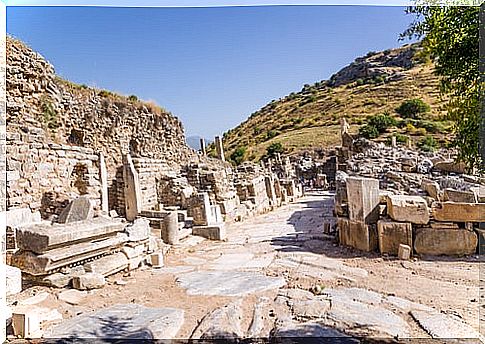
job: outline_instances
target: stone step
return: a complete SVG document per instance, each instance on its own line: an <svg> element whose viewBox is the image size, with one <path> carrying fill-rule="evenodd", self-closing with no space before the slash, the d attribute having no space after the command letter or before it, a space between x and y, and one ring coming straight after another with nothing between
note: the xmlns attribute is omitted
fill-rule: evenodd
<svg viewBox="0 0 485 344"><path fill-rule="evenodd" d="M81 222L65 224L55 224L53 225L44 223L18 229L16 233L18 248L25 250L32 251L36 253L42 253L48 250L85 241L110 235L123 231L125 225L119 220L108 219L103 217L99 217L91 220Z"/></svg>
<svg viewBox="0 0 485 344"><path fill-rule="evenodd" d="M165 211L147 210L143 210L140 212L140 216L148 218L159 219L164 219L165 217L169 212Z"/></svg>
<svg viewBox="0 0 485 344"><path fill-rule="evenodd" d="M39 255L29 251L19 251L13 255L11 264L32 275L42 275L47 274L56 269L107 253L122 246L128 239L126 234L118 234L116 236L93 242L85 242L54 249Z"/></svg>

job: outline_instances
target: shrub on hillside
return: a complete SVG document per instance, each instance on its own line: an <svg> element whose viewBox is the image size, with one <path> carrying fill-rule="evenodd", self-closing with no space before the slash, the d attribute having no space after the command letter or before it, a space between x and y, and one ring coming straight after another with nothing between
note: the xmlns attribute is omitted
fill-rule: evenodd
<svg viewBox="0 0 485 344"><path fill-rule="evenodd" d="M404 101L397 109L396 107L396 112L404 118L410 118L419 119L424 114L430 111L430 106L426 103L420 99L412 99Z"/></svg>
<svg viewBox="0 0 485 344"><path fill-rule="evenodd" d="M360 135L368 139L373 139L378 137L379 136L379 132L377 128L375 126L368 124L359 128L359 135Z"/></svg>
<svg viewBox="0 0 485 344"><path fill-rule="evenodd" d="M135 95L130 95L128 98L129 101L133 102L138 100L138 97Z"/></svg>
<svg viewBox="0 0 485 344"><path fill-rule="evenodd" d="M419 141L418 141L417 145L421 150L429 152L435 151L438 146L438 144L435 139L431 136L428 135Z"/></svg>
<svg viewBox="0 0 485 344"><path fill-rule="evenodd" d="M271 131L268 131L266 135L266 139L269 140L277 136L278 134L278 132L274 130L269 130Z"/></svg>
<svg viewBox="0 0 485 344"><path fill-rule="evenodd" d="M389 128L397 125L397 121L393 118L387 114L378 114L380 115L371 116L368 120L368 125L375 127L379 133L383 133L384 132Z"/></svg>
<svg viewBox="0 0 485 344"><path fill-rule="evenodd" d="M272 157L276 156L277 153L283 153L284 151L283 145L279 142L277 142L270 144L266 149L266 154L268 157Z"/></svg>
<svg viewBox="0 0 485 344"><path fill-rule="evenodd" d="M244 157L246 153L246 147L238 147L230 156L230 160L232 160L236 165L240 165L244 160Z"/></svg>

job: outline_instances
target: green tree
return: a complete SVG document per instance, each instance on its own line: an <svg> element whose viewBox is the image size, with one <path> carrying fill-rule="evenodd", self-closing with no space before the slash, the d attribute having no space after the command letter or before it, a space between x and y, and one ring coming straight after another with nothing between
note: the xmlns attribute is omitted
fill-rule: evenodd
<svg viewBox="0 0 485 344"><path fill-rule="evenodd" d="M403 102L396 110L396 112L405 118L409 118L418 119L424 114L430 111L430 106L421 99L411 99Z"/></svg>
<svg viewBox="0 0 485 344"><path fill-rule="evenodd" d="M276 142L269 145L266 150L267 151L266 155L269 157L273 157L276 156L277 153L283 153L284 151L283 145L279 142Z"/></svg>
<svg viewBox="0 0 485 344"><path fill-rule="evenodd" d="M368 139L373 139L378 137L379 136L379 132L377 128L374 126L368 124L359 128L359 134L364 137Z"/></svg>
<svg viewBox="0 0 485 344"><path fill-rule="evenodd" d="M458 160L465 162L469 168L479 167L483 170L479 147L479 128L483 123L480 117L480 100L483 90L483 80L480 80L479 59L479 20L480 8L476 6L451 6L447 7L435 6L414 6L407 9L408 13L416 15L416 19L405 32L401 34L401 38L410 37L423 38L422 44L424 49L424 53L436 62L436 72L440 77L440 87L443 94L449 95L447 110L449 118L455 121L455 138L453 143L459 150Z"/></svg>
<svg viewBox="0 0 485 344"><path fill-rule="evenodd" d="M246 151L246 147L238 147L230 156L230 160L232 160L236 165L240 165L244 160L245 155Z"/></svg>
<svg viewBox="0 0 485 344"><path fill-rule="evenodd" d="M380 115L371 116L368 120L368 125L376 128L379 133L383 133L384 132L389 128L397 125L397 121L393 118L386 114L378 114Z"/></svg>

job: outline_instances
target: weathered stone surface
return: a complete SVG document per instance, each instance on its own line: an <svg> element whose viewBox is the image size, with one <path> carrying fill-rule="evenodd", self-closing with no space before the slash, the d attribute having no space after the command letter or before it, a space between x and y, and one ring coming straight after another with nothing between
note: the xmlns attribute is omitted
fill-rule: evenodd
<svg viewBox="0 0 485 344"><path fill-rule="evenodd" d="M41 334L40 327L40 323L41 321L35 309L26 310L22 311L13 311L12 316L12 327L14 335L18 336L21 338L40 338Z"/></svg>
<svg viewBox="0 0 485 344"><path fill-rule="evenodd" d="M117 232L122 231L124 226L122 222L102 217L98 217L89 221L65 224L57 224L51 225L47 223L38 224L18 229L16 235L19 248L39 253L49 250L56 247L65 246L70 243L103 236Z"/></svg>
<svg viewBox="0 0 485 344"><path fill-rule="evenodd" d="M87 295L86 291L81 291L73 289L69 289L64 291L63 291L58 294L58 298L59 300L67 303L73 305L77 305L83 301Z"/></svg>
<svg viewBox="0 0 485 344"><path fill-rule="evenodd" d="M195 235L199 236L212 240L222 240L226 239L226 233L225 226L222 222L221 224L206 226L194 226L192 229L192 234Z"/></svg>
<svg viewBox="0 0 485 344"><path fill-rule="evenodd" d="M465 203L476 203L478 202L477 195L472 191L464 191L456 190L449 188L444 189L443 200L446 201Z"/></svg>
<svg viewBox="0 0 485 344"><path fill-rule="evenodd" d="M184 311L179 309L169 308L150 308L134 304L122 304L103 309L66 320L59 325L47 330L44 336L46 338L77 338L116 339L130 340L141 339L171 339L175 337L183 324L184 320Z"/></svg>
<svg viewBox="0 0 485 344"><path fill-rule="evenodd" d="M353 247L363 251L367 251L368 252L376 250L378 246L378 241L376 229L368 225L360 222L354 221L344 218L338 218L337 224L338 228L339 236L339 240L340 244Z"/></svg>
<svg viewBox="0 0 485 344"><path fill-rule="evenodd" d="M478 241L477 236L474 232L463 229L442 229L422 228L416 230L414 245L415 253L426 255L458 255L456 256L469 255L475 253Z"/></svg>
<svg viewBox="0 0 485 344"><path fill-rule="evenodd" d="M404 260L409 260L411 256L412 252L412 250L411 246L403 244L400 244L398 250L398 255L399 259Z"/></svg>
<svg viewBox="0 0 485 344"><path fill-rule="evenodd" d="M164 266L164 257L162 253L160 252L155 252L157 253L152 253L149 257L150 265L155 268L160 268Z"/></svg>
<svg viewBox="0 0 485 344"><path fill-rule="evenodd" d="M377 226L378 231L379 249L380 252L394 255L398 254L400 244L408 245L412 247L412 228L411 223L393 222L388 221L384 220L379 220Z"/></svg>
<svg viewBox="0 0 485 344"><path fill-rule="evenodd" d="M53 270L93 257L110 252L114 249L118 248L127 240L126 235L119 234L115 237L111 237L93 242L84 242L74 245L61 247L49 250L39 255L25 250L21 250L15 253L12 257L12 265L18 267L23 271L33 275L43 275Z"/></svg>
<svg viewBox="0 0 485 344"><path fill-rule="evenodd" d="M62 211L57 220L60 224L69 223L80 221L83 221L92 219L94 215L94 211L92 203L90 199L86 196L80 196L69 203L67 207Z"/></svg>
<svg viewBox="0 0 485 344"><path fill-rule="evenodd" d="M120 252L110 255L106 256L89 263L84 264L84 267L87 272L91 272L98 273L106 277L110 275L120 271L128 267L129 262L128 259L124 253Z"/></svg>
<svg viewBox="0 0 485 344"><path fill-rule="evenodd" d="M108 174L106 165L104 157L104 156L100 151L99 158L99 171L100 181L101 205L101 209L104 213L108 214L109 210L108 191Z"/></svg>
<svg viewBox="0 0 485 344"><path fill-rule="evenodd" d="M221 338L241 338L244 334L242 329L241 322L243 315L242 308L242 299L239 299L222 307L216 309L205 316L192 334L191 339L205 339L212 338L210 339Z"/></svg>
<svg viewBox="0 0 485 344"><path fill-rule="evenodd" d="M18 268L11 266L7 265L3 265L6 273L6 295L12 295L21 292L22 288L22 281L21 270Z"/></svg>
<svg viewBox="0 0 485 344"><path fill-rule="evenodd" d="M129 221L134 221L140 212L142 207L142 195L140 187L140 183L138 173L135 168L130 154L123 154L123 172L124 194L124 199L126 219Z"/></svg>
<svg viewBox="0 0 485 344"><path fill-rule="evenodd" d="M434 165L434 169L439 170L446 172L449 172L458 173L462 174L466 172L466 165L462 162L457 163L451 160L447 161L444 161L438 162Z"/></svg>
<svg viewBox="0 0 485 344"><path fill-rule="evenodd" d="M377 336L408 337L410 332L409 327L405 321L397 315L379 305L381 300L380 294L359 290L355 288L350 288L355 290L337 289L324 289L324 293L329 295L331 300L331 308L324 322L328 325L337 326L357 334L361 333L372 334ZM357 296L352 296L357 292Z"/></svg>
<svg viewBox="0 0 485 344"><path fill-rule="evenodd" d="M411 315L423 328L433 338L451 339L452 338L479 338L483 341L484 337L479 334L475 329L461 320L461 319L436 312L430 312L419 310L411 310Z"/></svg>
<svg viewBox="0 0 485 344"><path fill-rule="evenodd" d="M82 275L73 277L72 282L74 288L80 290L86 290L102 288L105 284L106 283L105 279L103 275L98 273L87 273Z"/></svg>
<svg viewBox="0 0 485 344"><path fill-rule="evenodd" d="M125 231L128 235L129 240L132 241L140 241L148 239L148 238L150 234L150 224L148 219L143 218L139 218L134 221L135 222L125 227Z"/></svg>
<svg viewBox="0 0 485 344"><path fill-rule="evenodd" d="M435 181L427 180L423 180L421 184L421 188L427 192L429 196L433 198L438 201L440 201L440 185Z"/></svg>
<svg viewBox="0 0 485 344"><path fill-rule="evenodd" d="M178 275L177 282L181 287L186 288L189 295L209 295L232 296L241 296L266 290L279 288L286 284L284 278L268 277L260 273L240 271L199 271Z"/></svg>
<svg viewBox="0 0 485 344"><path fill-rule="evenodd" d="M51 287L58 288L63 288L68 286L72 278L70 275L61 273L54 273L42 278L41 283Z"/></svg>
<svg viewBox="0 0 485 344"><path fill-rule="evenodd" d="M485 222L485 203L465 203L445 202L441 202L432 208L433 216L437 221L471 222Z"/></svg>
<svg viewBox="0 0 485 344"><path fill-rule="evenodd" d="M289 321L275 327L272 336L277 340L280 338L298 338L298 342L302 342L301 338L310 337L308 338L312 341L320 337L323 343L326 338L335 342L346 343L359 343L358 339L353 339L347 335L334 329L315 322L310 322L300 323Z"/></svg>
<svg viewBox="0 0 485 344"><path fill-rule="evenodd" d="M392 195L388 197L387 208L387 213L393 220L398 221L405 222L409 222L417 224L427 224L429 221L429 211L427 203L425 199L419 196Z"/></svg>
<svg viewBox="0 0 485 344"><path fill-rule="evenodd" d="M33 223L37 223L41 221L41 216L39 212L31 212L30 208L19 208L15 209L12 209L5 212L6 216L6 226L14 228L22 227Z"/></svg>
<svg viewBox="0 0 485 344"><path fill-rule="evenodd" d="M330 300L322 298L314 298L310 300L290 300L289 304L292 310L294 316L298 318L308 319L315 318L320 318L324 317L330 308Z"/></svg>
<svg viewBox="0 0 485 344"><path fill-rule="evenodd" d="M45 292L41 292L37 294L26 299L19 301L19 305L35 305L41 303L46 300L49 296L49 293Z"/></svg>
<svg viewBox="0 0 485 344"><path fill-rule="evenodd" d="M161 234L163 241L168 244L176 244L179 242L180 238L178 224L178 215L176 211L171 211L164 217L163 224Z"/></svg>
<svg viewBox="0 0 485 344"><path fill-rule="evenodd" d="M377 222L379 215L379 181L375 179L355 177L348 177L346 181L347 195L348 199L349 215L350 220L364 222L369 224Z"/></svg>

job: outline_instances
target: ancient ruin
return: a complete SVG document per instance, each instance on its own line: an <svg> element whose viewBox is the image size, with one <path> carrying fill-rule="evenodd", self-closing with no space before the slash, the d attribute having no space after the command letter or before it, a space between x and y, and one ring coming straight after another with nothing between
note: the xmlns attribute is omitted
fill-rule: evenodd
<svg viewBox="0 0 485 344"><path fill-rule="evenodd" d="M341 145L327 150L323 158L278 154L256 163L246 161L233 167L224 155L223 135L214 138L215 157L210 156L204 139L200 140L200 153L186 146L182 123L171 114L150 104L67 82L56 76L52 65L21 42L9 37L7 41L6 226L4 263L7 274L7 331L9 338L47 338L200 339L312 337L336 337L358 343L363 337L391 338L482 338L478 326L478 302L478 284L469 273L475 274L485 230L485 179L465 171L450 149L428 154L393 141L386 145L352 135L347 119L341 117ZM463 288L450 298L439 299L457 285Z"/></svg>

